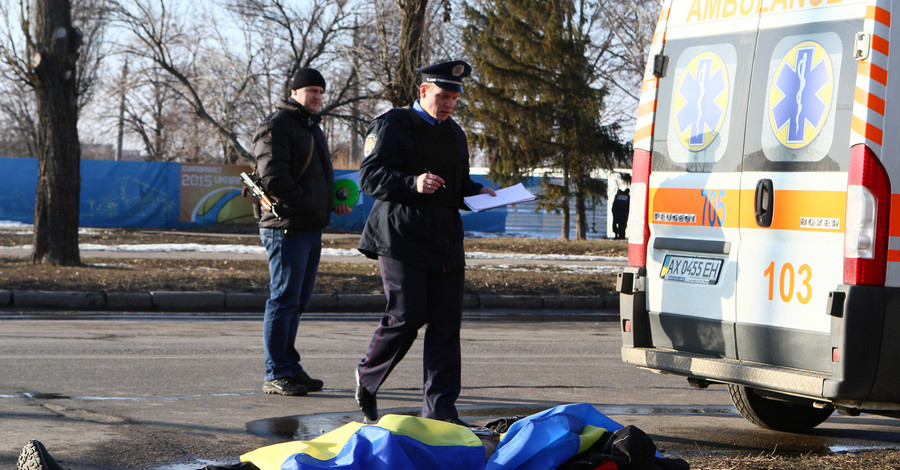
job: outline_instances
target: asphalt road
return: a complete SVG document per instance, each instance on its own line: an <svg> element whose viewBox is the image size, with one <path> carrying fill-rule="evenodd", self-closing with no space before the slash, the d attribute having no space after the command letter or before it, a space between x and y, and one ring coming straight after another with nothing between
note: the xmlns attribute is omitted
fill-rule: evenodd
<svg viewBox="0 0 900 470"><path fill-rule="evenodd" d="M40 439L64 467L74 469L152 468L159 469L189 469L212 463L236 463L240 454L261 446L292 439L308 439L352 420L361 420L353 399L353 369L367 346L375 321L303 321L299 345L306 370L325 381L325 390L305 397L285 397L262 394L261 322L255 321L183 320L0 320L0 468L14 468L17 454L28 439ZM734 411L724 387L701 390L690 388L684 378L641 371L620 362L617 322L503 322L465 322L463 329L463 393L458 403L463 419L477 423L504 416L528 414L565 403L587 402L623 424L633 424L647 432L665 455L685 458L715 452L827 451L875 448L897 448L900 437L900 420L868 416L851 418L835 415L807 436L774 432L752 426ZM421 344L420 340L378 394L381 412L417 412L421 398Z"/></svg>

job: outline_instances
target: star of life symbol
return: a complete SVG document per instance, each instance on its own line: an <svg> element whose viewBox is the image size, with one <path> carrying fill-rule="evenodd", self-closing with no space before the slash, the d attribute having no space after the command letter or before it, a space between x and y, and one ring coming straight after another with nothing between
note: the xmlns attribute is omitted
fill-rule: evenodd
<svg viewBox="0 0 900 470"><path fill-rule="evenodd" d="M820 44L812 41L805 41L792 48L782 60L770 86L769 101L769 119L776 138L784 146L793 149L799 149L809 144L816 138L823 127L831 105L833 92L833 70L828 54Z"/></svg>
<svg viewBox="0 0 900 470"><path fill-rule="evenodd" d="M676 99L673 107L675 124L679 140L690 151L698 152L709 146L717 136L723 124L728 103L728 82L727 69L719 56L713 53L705 52L694 57L683 72L678 86Z"/></svg>

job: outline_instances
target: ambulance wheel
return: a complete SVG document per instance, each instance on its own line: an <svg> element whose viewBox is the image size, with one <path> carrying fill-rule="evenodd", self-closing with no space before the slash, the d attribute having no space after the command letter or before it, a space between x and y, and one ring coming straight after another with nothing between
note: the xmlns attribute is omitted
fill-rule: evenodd
<svg viewBox="0 0 900 470"><path fill-rule="evenodd" d="M740 385L728 384L729 392L734 405L743 417L752 423L764 428L788 432L802 432L813 428L825 421L834 411L834 407L816 408L810 403L799 403L794 401L774 399L760 395L755 389Z"/></svg>

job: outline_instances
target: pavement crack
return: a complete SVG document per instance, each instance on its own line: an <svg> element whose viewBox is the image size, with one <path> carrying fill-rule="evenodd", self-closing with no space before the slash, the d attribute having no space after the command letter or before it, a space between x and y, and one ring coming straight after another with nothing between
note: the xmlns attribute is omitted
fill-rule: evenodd
<svg viewBox="0 0 900 470"><path fill-rule="evenodd" d="M62 417L95 423L104 424L127 424L128 420L117 416L108 414L95 412L90 410L73 408L51 403L40 403L41 406L49 411Z"/></svg>
<svg viewBox="0 0 900 470"><path fill-rule="evenodd" d="M51 403L46 400L56 400L73 399L71 397L55 393L23 392L21 395L38 406L59 417L69 419L102 424L125 424L129 422L127 419L117 416L93 411L81 408L73 408L56 403Z"/></svg>

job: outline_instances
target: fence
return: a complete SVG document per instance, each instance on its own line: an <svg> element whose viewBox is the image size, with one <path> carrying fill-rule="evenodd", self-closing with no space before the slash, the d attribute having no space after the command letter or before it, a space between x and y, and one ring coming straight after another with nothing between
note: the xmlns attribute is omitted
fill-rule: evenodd
<svg viewBox="0 0 900 470"><path fill-rule="evenodd" d="M250 199L240 197L240 182L238 176L241 171L249 171L249 167L238 165L205 165L171 162L150 162L82 160L79 225L83 227L136 228L171 228L180 229L224 223L249 223L253 221ZM536 210L536 202L529 202L478 213L461 211L464 229L469 232L488 232L547 238L557 238L561 232L562 215ZM0 158L0 219L30 224L33 220L38 167L36 158ZM355 206L349 215L333 216L329 229L337 231L360 232L374 200L363 194L361 204ZM605 238L609 233L605 200L588 211L588 238ZM491 184L483 175L472 175L474 180L486 185ZM534 192L540 180L533 178L525 183ZM572 212L570 235L575 236L575 216ZM336 177L354 173L350 170L335 170Z"/></svg>

